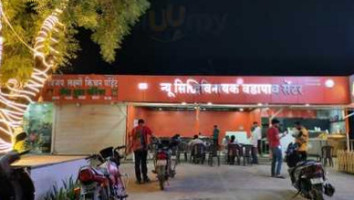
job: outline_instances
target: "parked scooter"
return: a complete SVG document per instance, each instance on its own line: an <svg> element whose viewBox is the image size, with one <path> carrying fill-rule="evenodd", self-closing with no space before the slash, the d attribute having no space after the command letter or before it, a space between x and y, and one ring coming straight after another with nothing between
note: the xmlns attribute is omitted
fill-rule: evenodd
<svg viewBox="0 0 354 200"><path fill-rule="evenodd" d="M165 189L165 185L169 178L174 178L176 174L177 159L178 149L178 143L172 142L174 141L162 140L162 141L156 138L154 138L153 142L156 149L155 150L154 160L155 168L154 172L157 174L157 178L159 183L160 189L163 190Z"/></svg>
<svg viewBox="0 0 354 200"><path fill-rule="evenodd" d="M26 151L20 153L13 151L6 154L0 158L0 199L3 200L9 199L14 200L34 200L34 194L35 190L34 185L31 179L29 174L25 168L21 168L11 167L11 164L20 159L21 156L30 152ZM16 136L16 141L18 142L26 139L26 133L22 133Z"/></svg>
<svg viewBox="0 0 354 200"><path fill-rule="evenodd" d="M79 172L78 179L80 183L80 200L110 200L112 199L117 200L126 200L128 196L126 192L126 187L122 179L122 174L119 168L120 164L120 160L123 158L120 154L118 150L125 149L125 146L120 146L116 148L111 147L101 150L99 155L93 155L87 158L87 159L91 161L92 165L80 168ZM99 163L96 165L92 163L98 162Z"/></svg>
<svg viewBox="0 0 354 200"><path fill-rule="evenodd" d="M325 170L320 162L318 162L311 160L301 161L301 156L297 153L298 145L291 143L288 147L286 153L286 161L289 167L289 173L293 186L297 189L299 194L308 199L317 200L323 200L323 194L329 196L333 196L335 191L334 187L328 182L325 174Z"/></svg>

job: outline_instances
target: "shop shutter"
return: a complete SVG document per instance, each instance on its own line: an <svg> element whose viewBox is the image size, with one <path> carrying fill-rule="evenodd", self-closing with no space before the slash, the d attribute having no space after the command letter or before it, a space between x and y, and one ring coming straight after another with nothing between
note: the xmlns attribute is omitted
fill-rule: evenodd
<svg viewBox="0 0 354 200"><path fill-rule="evenodd" d="M126 123L126 105L89 105L69 104L67 105L62 105L56 106L55 115L53 140L54 144L53 152L57 154L89 154L96 153L105 147L122 145L125 143Z"/></svg>

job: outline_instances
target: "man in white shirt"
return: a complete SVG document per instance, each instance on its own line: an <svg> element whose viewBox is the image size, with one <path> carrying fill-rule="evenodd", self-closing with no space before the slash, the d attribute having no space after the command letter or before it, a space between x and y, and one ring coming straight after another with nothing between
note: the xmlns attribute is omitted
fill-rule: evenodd
<svg viewBox="0 0 354 200"><path fill-rule="evenodd" d="M258 123L259 122L254 122L251 131L251 144L253 145L252 154L252 163L254 164L258 164L258 159L257 155L258 149L258 141L261 140L262 137L261 128Z"/></svg>
<svg viewBox="0 0 354 200"><path fill-rule="evenodd" d="M193 140L191 140L188 144L189 147L192 147L197 144L203 144L205 147L205 144L203 140L199 139L198 135L194 135Z"/></svg>

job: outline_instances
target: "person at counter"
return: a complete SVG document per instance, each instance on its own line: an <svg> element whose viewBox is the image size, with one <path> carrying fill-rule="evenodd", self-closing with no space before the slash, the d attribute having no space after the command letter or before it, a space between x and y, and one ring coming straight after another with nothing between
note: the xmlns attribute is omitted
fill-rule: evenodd
<svg viewBox="0 0 354 200"><path fill-rule="evenodd" d="M148 152L147 149L148 145L149 137L153 137L151 129L149 127L145 126L145 122L143 119L139 119L138 122L138 126L134 128L129 136L129 146L128 151L130 152L134 152L135 164L136 183L141 184L142 182L141 173L143 176L143 180L145 183L150 182L150 180L147 175L148 170L147 167L147 156Z"/></svg>
<svg viewBox="0 0 354 200"><path fill-rule="evenodd" d="M299 122L295 122L296 133L294 135L296 141L295 141L298 145L299 146L298 151L299 156L300 154L300 159L303 160L307 160L307 153L309 138L309 134L307 129L298 121Z"/></svg>
<svg viewBox="0 0 354 200"><path fill-rule="evenodd" d="M287 134L284 134L280 135L279 128L279 124L280 124L279 120L274 118L271 122L271 126L268 130L267 135L269 146L271 150L272 156L271 172L271 176L277 178L284 178L281 174L281 169L283 160L282 156L282 152L281 148L280 139L286 135Z"/></svg>

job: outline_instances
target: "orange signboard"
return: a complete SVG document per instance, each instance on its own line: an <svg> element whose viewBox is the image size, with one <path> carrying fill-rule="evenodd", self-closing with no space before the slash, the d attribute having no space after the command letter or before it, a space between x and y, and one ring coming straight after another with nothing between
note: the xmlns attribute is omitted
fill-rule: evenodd
<svg viewBox="0 0 354 200"><path fill-rule="evenodd" d="M350 104L349 77L259 77L255 76L249 77L240 77L192 76L128 76L82 75L55 75L51 80L47 82L42 94L44 100L62 103L68 103L77 102L90 103L131 102L168 103L206 103L210 102L216 104L255 104L259 103L280 104L337 104Z"/></svg>
<svg viewBox="0 0 354 200"><path fill-rule="evenodd" d="M118 76L104 75L54 75L51 79L47 81L42 91L42 96L45 101L50 101L60 103L71 103L75 102L80 103L109 103L113 101L118 101Z"/></svg>
<svg viewBox="0 0 354 200"><path fill-rule="evenodd" d="M260 103L279 104L347 104L350 102L349 87L349 77L247 77L226 77L204 76L119 76L119 100L127 102L149 102L172 103L179 103L183 102L192 103L209 103L207 102L222 104L256 104Z"/></svg>

